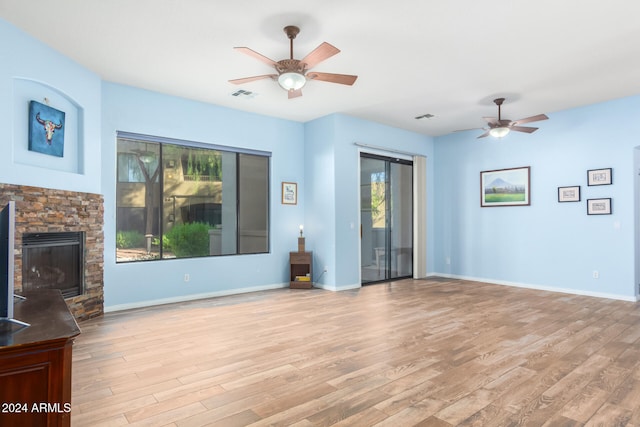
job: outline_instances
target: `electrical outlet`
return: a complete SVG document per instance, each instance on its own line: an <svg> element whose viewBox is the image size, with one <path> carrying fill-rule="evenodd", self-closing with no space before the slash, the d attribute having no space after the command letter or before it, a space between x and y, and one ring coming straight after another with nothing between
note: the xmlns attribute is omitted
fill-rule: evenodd
<svg viewBox="0 0 640 427"><path fill-rule="evenodd" d="M325 266L323 271L325 274L328 270L328 266Z"/></svg>
<svg viewBox="0 0 640 427"><path fill-rule="evenodd" d="M595 279L599 279L599 272L598 270L594 270L593 273L593 278Z"/></svg>
<svg viewBox="0 0 640 427"><path fill-rule="evenodd" d="M448 265L452 264L451 263L451 259L450 257L446 257L445 262Z"/></svg>
<svg viewBox="0 0 640 427"><path fill-rule="evenodd" d="M189 282L190 280L190 275L187 273L185 273L184 276L184 282Z"/></svg>

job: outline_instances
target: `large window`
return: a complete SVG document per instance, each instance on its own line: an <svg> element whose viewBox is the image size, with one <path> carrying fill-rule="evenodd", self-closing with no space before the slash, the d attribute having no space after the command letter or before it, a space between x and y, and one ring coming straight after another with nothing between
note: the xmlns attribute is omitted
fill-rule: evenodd
<svg viewBox="0 0 640 427"><path fill-rule="evenodd" d="M116 253L118 262L124 262L176 258L242 254L265 253L269 251L269 154L228 148L124 133L118 133L117 146L117 168Z"/></svg>

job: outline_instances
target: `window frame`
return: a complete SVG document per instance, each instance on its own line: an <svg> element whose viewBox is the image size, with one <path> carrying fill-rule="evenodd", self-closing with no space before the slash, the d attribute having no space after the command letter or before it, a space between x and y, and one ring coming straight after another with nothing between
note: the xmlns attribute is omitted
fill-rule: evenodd
<svg viewBox="0 0 640 427"><path fill-rule="evenodd" d="M235 178L236 183L235 200L235 217L234 231L236 243L234 252L217 254L171 257L164 257L164 245L160 243L158 258L134 259L119 259L118 254L119 247L115 244L116 256L116 263L121 264L140 262L198 258L205 258L227 256L265 254L271 253L271 152L246 148L226 146L215 144L121 131L116 131L116 175L115 180L116 188L122 184L127 184L127 181L120 181L119 166L119 159L124 152L119 152L120 140L130 140L136 142L158 144L159 158L159 174L157 180L160 201L158 207L158 237L162 243L165 232L164 228L165 209L163 201L165 197L164 178L166 167L163 150L169 145L187 149L203 149L209 151L231 153L235 155ZM241 220L240 201L242 196L239 184L241 176L240 163L241 155L249 155L266 159L266 198L265 202L266 226L265 251L241 252ZM116 192L116 226L115 234L118 235L118 213L119 209L117 191Z"/></svg>

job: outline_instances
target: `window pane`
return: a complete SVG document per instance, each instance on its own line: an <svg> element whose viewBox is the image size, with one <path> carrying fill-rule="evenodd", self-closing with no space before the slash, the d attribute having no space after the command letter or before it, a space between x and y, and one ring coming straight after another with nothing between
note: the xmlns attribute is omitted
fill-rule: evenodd
<svg viewBox="0 0 640 427"><path fill-rule="evenodd" d="M386 190L388 183L386 177L385 169L372 173L371 174L371 209L373 225L373 228L386 228L386 206L385 202L386 198ZM384 163L381 164L384 168Z"/></svg>
<svg viewBox="0 0 640 427"><path fill-rule="evenodd" d="M245 154L239 154L239 231L240 235L239 242L239 253L263 253L269 250L268 238L269 210L269 159L265 157Z"/></svg>
<svg viewBox="0 0 640 427"><path fill-rule="evenodd" d="M391 229L390 238L391 252L392 256L391 263L391 278L398 277L408 276L412 275L413 269L413 166L409 164L390 163L390 169L391 175L390 179L391 191L390 227Z"/></svg>
<svg viewBox="0 0 640 427"><path fill-rule="evenodd" d="M159 144L122 139L118 139L118 181L116 191L116 258L118 262L142 260L159 258L160 254L159 241L160 229L159 225L160 203L159 165L160 149Z"/></svg>
<svg viewBox="0 0 640 427"><path fill-rule="evenodd" d="M164 179L163 198L163 258L197 257L211 255L210 242L210 231L221 225L222 177L222 157L219 151L165 144L163 148Z"/></svg>
<svg viewBox="0 0 640 427"><path fill-rule="evenodd" d="M158 158L150 152L141 150L139 154L127 153L126 152L118 153L118 182L128 182L145 183L145 177L137 158L141 158L147 170L155 170L158 165Z"/></svg>
<svg viewBox="0 0 640 427"><path fill-rule="evenodd" d="M237 253L237 211L238 207L237 198L237 154L229 152L222 152L222 171L224 178L222 184L222 199L221 226L213 232L214 239L212 241L212 255L220 254L224 255Z"/></svg>

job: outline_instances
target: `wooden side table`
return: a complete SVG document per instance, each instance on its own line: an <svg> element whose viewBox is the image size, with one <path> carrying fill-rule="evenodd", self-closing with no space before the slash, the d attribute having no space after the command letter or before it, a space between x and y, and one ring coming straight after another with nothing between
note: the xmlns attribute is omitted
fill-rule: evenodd
<svg viewBox="0 0 640 427"><path fill-rule="evenodd" d="M310 289L314 286L312 280L313 274L312 270L313 260L312 252L290 252L290 288L299 289ZM304 281L296 280L296 277L309 277L310 281Z"/></svg>

